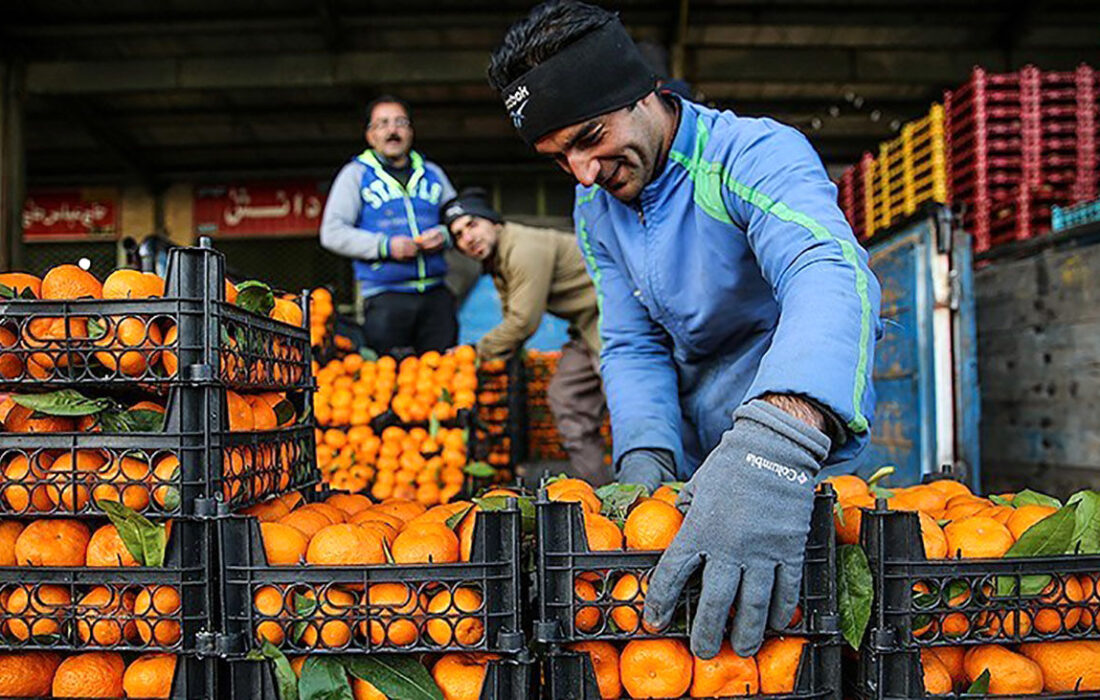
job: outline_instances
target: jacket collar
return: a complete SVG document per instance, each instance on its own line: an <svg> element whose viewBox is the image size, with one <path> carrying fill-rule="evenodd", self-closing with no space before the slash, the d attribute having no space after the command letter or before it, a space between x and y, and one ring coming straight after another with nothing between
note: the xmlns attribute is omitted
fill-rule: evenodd
<svg viewBox="0 0 1100 700"><path fill-rule="evenodd" d="M696 136L698 111L693 103L676 95L671 96L678 101L680 109L679 124L670 148L670 152L691 153ZM670 156L666 153L665 162L661 171L653 180L644 187L639 195L641 199L653 196L662 189L672 176L674 165Z"/></svg>
<svg viewBox="0 0 1100 700"><path fill-rule="evenodd" d="M409 155L412 173L405 188L386 171L379 157L372 149L368 148L355 158L372 169L376 176L399 191L411 192L424 173L424 159L416 150L411 150Z"/></svg>

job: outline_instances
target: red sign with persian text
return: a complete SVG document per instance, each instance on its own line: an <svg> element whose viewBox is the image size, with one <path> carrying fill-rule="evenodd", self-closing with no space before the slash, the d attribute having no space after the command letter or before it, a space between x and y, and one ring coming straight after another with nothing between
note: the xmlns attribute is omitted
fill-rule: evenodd
<svg viewBox="0 0 1100 700"><path fill-rule="evenodd" d="M194 226L197 234L218 237L252 237L317 235L326 196L317 182L268 182L223 186L200 186L195 189L193 214Z"/></svg>
<svg viewBox="0 0 1100 700"><path fill-rule="evenodd" d="M112 192L73 189L67 190L32 191L26 196L22 213L23 239L30 241L56 240L60 241L113 239L118 235L119 204L117 192Z"/></svg>

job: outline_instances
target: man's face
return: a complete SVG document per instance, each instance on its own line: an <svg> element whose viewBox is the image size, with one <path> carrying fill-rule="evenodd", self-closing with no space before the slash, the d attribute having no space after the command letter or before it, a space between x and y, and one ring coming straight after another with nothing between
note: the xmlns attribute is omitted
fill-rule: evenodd
<svg viewBox="0 0 1100 700"><path fill-rule="evenodd" d="M479 261L484 261L493 254L498 240L501 225L481 217L464 214L451 223L450 231L457 247L465 255Z"/></svg>
<svg viewBox="0 0 1100 700"><path fill-rule="evenodd" d="M648 182L653 178L665 137L654 110L661 109L659 98L653 93L631 107L625 108L552 132L542 138L534 145L538 152L553 157L562 168L585 186L598 185L623 202L633 201Z"/></svg>
<svg viewBox="0 0 1100 700"><path fill-rule="evenodd" d="M413 132L408 115L402 105L395 103L381 103L374 107L366 133L367 142L372 148L390 160L406 156L412 147Z"/></svg>

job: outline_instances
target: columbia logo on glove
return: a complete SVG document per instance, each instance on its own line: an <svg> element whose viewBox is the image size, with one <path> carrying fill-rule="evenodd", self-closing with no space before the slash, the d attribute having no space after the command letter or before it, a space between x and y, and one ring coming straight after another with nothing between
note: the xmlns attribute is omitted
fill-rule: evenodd
<svg viewBox="0 0 1100 700"><path fill-rule="evenodd" d="M808 479L807 475L803 472L777 463L766 459L752 453L746 453L746 461L760 469L771 471L777 475L789 481L804 484Z"/></svg>

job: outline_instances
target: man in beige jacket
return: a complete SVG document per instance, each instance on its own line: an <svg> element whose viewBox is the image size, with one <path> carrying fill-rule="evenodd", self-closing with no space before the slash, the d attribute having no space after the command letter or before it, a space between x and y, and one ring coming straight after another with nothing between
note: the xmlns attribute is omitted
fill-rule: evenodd
<svg viewBox="0 0 1100 700"><path fill-rule="evenodd" d="M491 275L501 300L503 320L476 344L480 359L510 358L538 328L545 312L569 322L570 339L563 347L558 369L548 387L548 401L575 475L598 485L610 480L610 470L603 464L604 444L599 430L607 407L599 375L598 299L574 238L568 233L507 222L490 205L483 189L469 188L443 206L442 221L448 226L458 251L480 262Z"/></svg>

